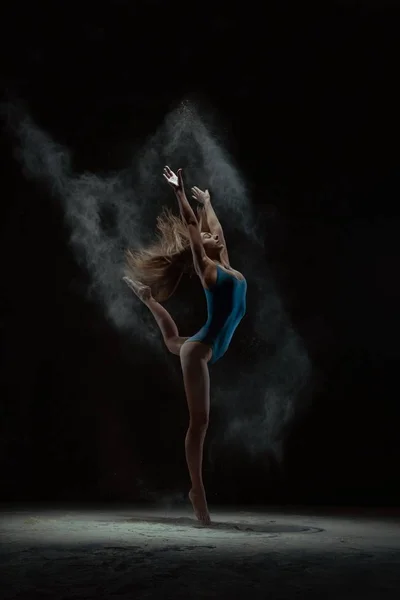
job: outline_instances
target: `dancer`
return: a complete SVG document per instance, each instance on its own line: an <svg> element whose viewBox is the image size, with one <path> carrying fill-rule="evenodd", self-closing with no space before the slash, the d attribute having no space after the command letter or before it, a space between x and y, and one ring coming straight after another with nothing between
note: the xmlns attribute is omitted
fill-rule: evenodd
<svg viewBox="0 0 400 600"><path fill-rule="evenodd" d="M127 250L127 276L123 279L132 290L151 311L159 327L168 350L180 358L190 419L185 441L186 458L192 485L189 495L196 517L203 525L210 525L210 519L202 475L203 446L208 425L210 405L210 390L208 364L213 364L226 353L234 332L245 313L247 284L242 274L231 267L222 227L213 209L208 191L203 192L197 187L192 187L192 196L199 204L196 215L186 198L181 168L176 174L166 165L163 176L175 192L180 210L180 219L166 209L157 220L159 239L151 246L134 253ZM173 294L183 274L193 269L199 277L205 292L208 312L207 323L193 336L188 338L180 336L176 325L171 316L160 303Z"/></svg>

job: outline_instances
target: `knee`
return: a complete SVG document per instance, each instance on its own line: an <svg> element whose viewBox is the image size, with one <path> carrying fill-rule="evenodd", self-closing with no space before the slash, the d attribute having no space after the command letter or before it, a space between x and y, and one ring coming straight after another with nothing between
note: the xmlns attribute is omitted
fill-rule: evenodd
<svg viewBox="0 0 400 600"><path fill-rule="evenodd" d="M205 412L201 411L194 414L190 416L190 420L189 427L192 431L201 433L206 431L208 427L209 421L209 415Z"/></svg>
<svg viewBox="0 0 400 600"><path fill-rule="evenodd" d="M165 344L168 350L173 354L179 354L175 341L175 338L168 338L170 339L166 340Z"/></svg>
<svg viewBox="0 0 400 600"><path fill-rule="evenodd" d="M173 336L169 338L165 341L165 342L167 349L173 354L179 356L181 347L186 338L182 338L178 336Z"/></svg>

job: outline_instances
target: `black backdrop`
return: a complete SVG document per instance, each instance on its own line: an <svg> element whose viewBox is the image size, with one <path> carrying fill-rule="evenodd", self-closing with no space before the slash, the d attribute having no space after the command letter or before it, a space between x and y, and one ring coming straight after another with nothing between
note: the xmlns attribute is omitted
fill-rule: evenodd
<svg viewBox="0 0 400 600"><path fill-rule="evenodd" d="M255 210L271 210L271 226L266 233L266 262L272 271L285 306L308 351L319 377L310 410L286 436L282 466L271 457L219 456L216 465L206 473L211 501L298 502L393 504L399 500L398 373L399 229L398 100L396 74L396 52L399 10L387 3L325 3L317 9L272 2L258 14L239 6L226 12L204 4L185 8L161 2L104 2L94 6L62 2L29 4L16 1L2 9L1 36L3 98L23 98L36 122L73 150L76 169L99 171L126 166L131 139L144 140L183 96L194 94L220 113L229 148L249 184ZM4 129L1 144L2 166L1 271L2 275L1 472L3 499L134 499L153 496L151 492L187 489L183 449L186 414L183 392L174 388L160 365L158 379L143 350L135 357L128 342L108 324L100 308L85 299L87 276L77 265L71 251L61 209L40 186L25 180L12 152L12 139ZM144 396L152 402L134 402Z"/></svg>

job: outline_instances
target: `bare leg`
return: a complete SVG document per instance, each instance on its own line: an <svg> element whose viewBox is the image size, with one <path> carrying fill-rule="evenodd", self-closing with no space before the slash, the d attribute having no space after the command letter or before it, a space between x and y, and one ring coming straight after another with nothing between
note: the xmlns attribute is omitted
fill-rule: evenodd
<svg viewBox="0 0 400 600"><path fill-rule="evenodd" d="M170 352L179 356L181 345L189 338L180 336L176 324L166 309L152 297L150 288L144 285L139 282L135 282L125 276L124 280L130 288L149 309L152 313L159 327L166 345Z"/></svg>
<svg viewBox="0 0 400 600"><path fill-rule="evenodd" d="M207 363L212 355L211 349L206 345L199 342L190 342L184 346L184 342L189 338L179 336L177 327L170 314L152 297L150 288L124 277L125 282L149 309L152 313L161 331L165 343L171 352L180 356L184 382L190 417L190 421L185 440L185 452L192 485L189 496L198 520L205 525L210 524L210 519L202 476L202 469L203 447L208 425L209 411L209 376Z"/></svg>
<svg viewBox="0 0 400 600"><path fill-rule="evenodd" d="M202 475L203 446L208 426L210 402L209 395L209 376L207 363L211 356L211 349L202 343L194 342L188 342L181 350L181 364L190 417L190 421L186 436L185 443L186 458L192 484L189 494L196 516L200 522L206 525L211 524Z"/></svg>

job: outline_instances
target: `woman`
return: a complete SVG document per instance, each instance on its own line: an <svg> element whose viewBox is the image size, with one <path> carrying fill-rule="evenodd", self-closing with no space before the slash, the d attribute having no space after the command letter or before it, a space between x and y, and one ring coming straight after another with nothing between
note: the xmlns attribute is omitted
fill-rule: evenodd
<svg viewBox="0 0 400 600"><path fill-rule="evenodd" d="M167 165L164 170L164 178L174 190L179 204L181 218L176 217L166 210L158 219L159 240L153 246L135 253L127 251L127 264L129 277L124 277L124 281L151 311L161 331L167 348L180 358L190 418L185 444L186 457L192 485L189 495L196 516L203 525L211 524L202 476L203 447L209 419L210 401L208 363L213 364L226 352L234 332L245 313L247 284L242 274L231 268L222 228L212 207L208 191L203 192L197 187L192 188L193 197L201 204L197 218L186 197L181 168L176 175ZM180 337L175 323L170 315L159 302L167 299L175 290L183 273L193 268L199 277L205 292L208 311L208 320L202 329L191 338Z"/></svg>

